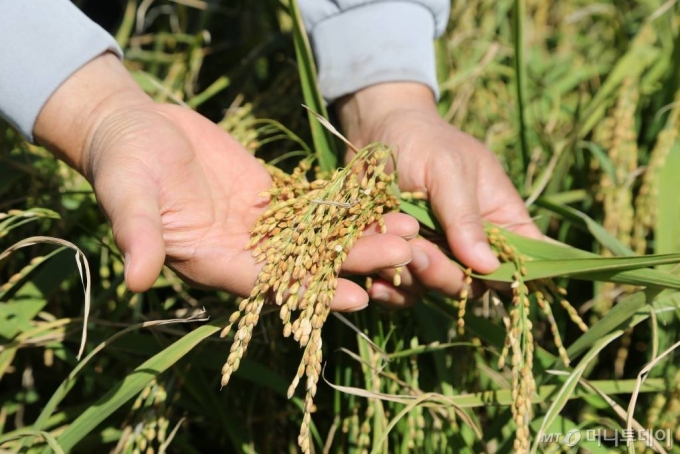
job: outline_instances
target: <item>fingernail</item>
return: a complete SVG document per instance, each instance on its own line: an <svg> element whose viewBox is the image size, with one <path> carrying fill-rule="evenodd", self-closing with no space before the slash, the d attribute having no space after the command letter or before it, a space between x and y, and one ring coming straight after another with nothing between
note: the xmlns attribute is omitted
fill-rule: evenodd
<svg viewBox="0 0 680 454"><path fill-rule="evenodd" d="M408 259L408 260L398 264L392 265L393 268L402 267L408 265L412 262L412 258Z"/></svg>
<svg viewBox="0 0 680 454"><path fill-rule="evenodd" d="M368 307L368 303L364 304L366 305L351 308L346 311L347 312L357 312L367 308Z"/></svg>
<svg viewBox="0 0 680 454"><path fill-rule="evenodd" d="M421 248L413 245L412 252L413 256L412 260L410 264L410 268L414 271L418 272L424 270L429 267L430 262L427 253Z"/></svg>
<svg viewBox="0 0 680 454"><path fill-rule="evenodd" d="M475 245L473 250L477 258L490 266L495 268L501 265L498 259L493 253L487 243L480 242Z"/></svg>

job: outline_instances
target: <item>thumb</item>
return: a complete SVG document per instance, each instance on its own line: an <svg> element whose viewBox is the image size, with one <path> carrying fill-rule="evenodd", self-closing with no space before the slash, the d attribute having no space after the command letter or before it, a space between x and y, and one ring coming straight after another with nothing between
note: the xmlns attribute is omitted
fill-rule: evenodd
<svg viewBox="0 0 680 454"><path fill-rule="evenodd" d="M448 242L455 257L465 265L480 273L489 273L495 270L500 264L489 246L481 217L476 190L476 176L474 172L461 172L464 168L459 164L455 166L447 165L439 165L430 186L431 203L437 217L444 227Z"/></svg>
<svg viewBox="0 0 680 454"><path fill-rule="evenodd" d="M111 223L114 239L124 256L125 280L127 288L134 292L142 292L148 290L153 284L159 275L165 260L165 247L156 187L152 184L127 184L116 187L97 195Z"/></svg>

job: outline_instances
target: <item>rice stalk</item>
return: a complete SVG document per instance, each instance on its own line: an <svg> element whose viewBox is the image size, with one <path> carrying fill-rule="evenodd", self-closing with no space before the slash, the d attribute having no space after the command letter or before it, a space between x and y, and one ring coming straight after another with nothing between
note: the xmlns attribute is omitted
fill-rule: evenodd
<svg viewBox="0 0 680 454"><path fill-rule="evenodd" d="M650 154L650 158L642 177L642 183L635 201L635 218L632 244L636 254L644 254L647 250L647 238L652 230L657 218L658 202L658 187L659 175L669 153L678 138L680 127L680 90L675 96L674 106L671 110L666 123L666 127L659 133L654 146Z"/></svg>
<svg viewBox="0 0 680 454"><path fill-rule="evenodd" d="M511 410L516 427L515 440L513 446L516 453L526 452L530 445L530 435L529 428L533 415L532 404L535 396L536 386L533 372L534 350L533 324L530 318L530 299L534 300L547 319L553 336L553 340L562 361L567 366L571 363L561 338L551 306L557 301L565 309L570 319L583 331L587 331L587 326L580 317L577 311L566 298L566 291L549 279L535 280L525 280L527 272L525 264L528 259L509 243L498 228L487 228L487 236L493 251L502 263L513 263L515 268L512 285L512 303L506 323L507 333L498 363L499 369L503 369L510 355L512 379L511 385L512 397ZM458 328L462 330L464 325L465 304L468 292L464 290L459 306ZM469 284L471 280L468 270L465 282Z"/></svg>
<svg viewBox="0 0 680 454"><path fill-rule="evenodd" d="M635 116L639 94L637 78L627 77L623 82L619 90L618 100L607 118L595 132L595 138L606 151L613 168L613 175L605 171L600 174L597 198L602 204L604 218L602 224L606 231L613 235L625 246L631 246L635 214L633 206L633 192L634 182L637 175L638 153ZM616 283L602 283L593 310L600 316L606 314L611 308L614 302L613 296L616 292ZM625 359L621 353L615 370L622 370ZM602 256L613 256L609 250L602 249ZM623 340L629 335L624 333ZM629 287L626 292L633 291Z"/></svg>
<svg viewBox="0 0 680 454"><path fill-rule="evenodd" d="M121 437L116 448L112 451L114 454L123 453L139 454L144 453L156 453L168 440L168 434L170 426L169 418L172 406L168 404L168 392L165 384L156 379L149 383L139 394L133 403L131 410L126 419Z"/></svg>
<svg viewBox="0 0 680 454"><path fill-rule="evenodd" d="M626 78L621 88L618 102L612 113L612 120L611 139L607 152L616 172L614 182L606 172L601 175L600 185L602 190L604 215L603 226L626 246L630 246L633 223L632 188L638 161L638 156L635 116L639 95L636 81L630 78ZM603 251L603 255L611 255L607 251Z"/></svg>
<svg viewBox="0 0 680 454"><path fill-rule="evenodd" d="M252 111L253 107L251 103L240 104L236 102L226 111L224 118L217 124L224 130L237 140L241 145L249 151L254 154L257 149L261 146L258 135L257 122Z"/></svg>

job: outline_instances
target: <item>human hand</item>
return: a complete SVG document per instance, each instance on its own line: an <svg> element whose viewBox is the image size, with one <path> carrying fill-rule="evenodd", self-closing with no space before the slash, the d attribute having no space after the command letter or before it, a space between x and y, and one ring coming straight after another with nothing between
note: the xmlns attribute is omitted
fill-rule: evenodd
<svg viewBox="0 0 680 454"><path fill-rule="evenodd" d="M420 191L426 194L437 217L445 231L449 246L455 257L465 265L480 273L490 273L500 265L487 243L482 220L509 228L519 234L541 239L543 235L531 220L522 200L495 156L480 142L450 125L439 116L432 92L428 87L417 83L385 83L369 87L339 101L337 108L348 139L358 147L377 141L393 146L395 151L400 189L406 191ZM413 248L413 260L402 274L402 285L397 289L386 280L376 280L370 290L372 298L398 305L414 302L413 294L424 286L454 297L463 289L464 273L433 244L421 238L410 240Z"/></svg>
<svg viewBox="0 0 680 454"><path fill-rule="evenodd" d="M179 106L156 104L139 89L117 59L111 55L104 55L89 63L65 82L50 99L41 113L35 128L36 137L86 176L92 184L100 206L112 224L114 239L125 257L125 277L128 288L133 291L144 291L152 285L165 263L190 284L226 290L244 296L253 288L260 265L256 264L250 250L244 249L250 238L249 231L269 202L258 195L270 187L271 179L266 169L233 138L197 113ZM346 273L371 273L383 268L406 263L411 260L411 249L405 239L416 235L418 227L416 221L406 215L395 214L385 218L388 234L378 236L376 228L369 229L351 251L343 269ZM339 284L333 306L333 310L358 310L367 304L368 297L363 289L344 278Z"/></svg>

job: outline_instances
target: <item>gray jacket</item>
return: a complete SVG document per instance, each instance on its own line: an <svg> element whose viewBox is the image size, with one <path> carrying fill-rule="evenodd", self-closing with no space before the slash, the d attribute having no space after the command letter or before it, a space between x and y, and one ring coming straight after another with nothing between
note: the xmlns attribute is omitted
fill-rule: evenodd
<svg viewBox="0 0 680 454"><path fill-rule="evenodd" d="M399 1L361 0L298 0L317 60L321 89L328 101L376 83L392 81L416 81L428 85L437 94L433 39L445 30L449 12L449 0L403 0ZM0 114L31 141L35 121L43 105L64 80L90 60L108 50L122 57L122 52L112 37L83 14L69 0L0 0Z"/></svg>

